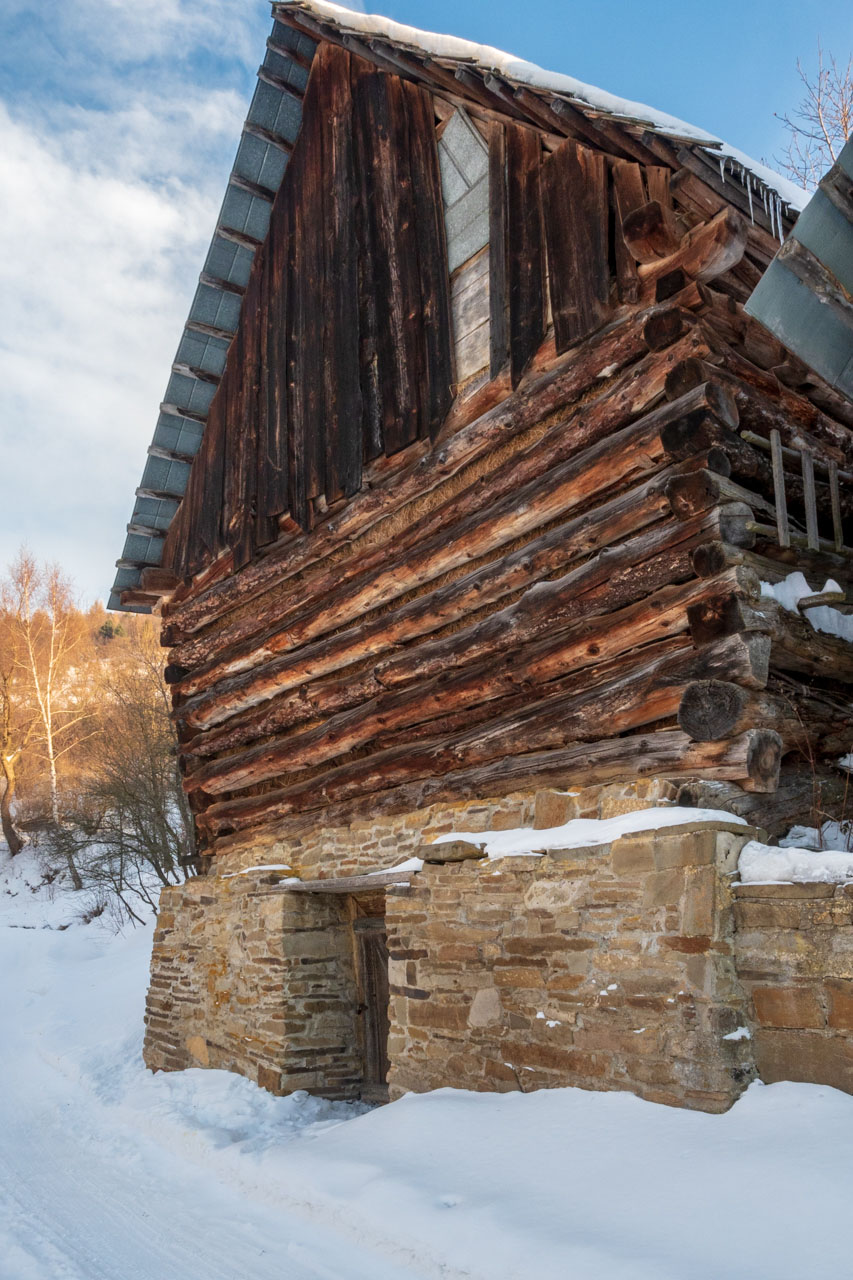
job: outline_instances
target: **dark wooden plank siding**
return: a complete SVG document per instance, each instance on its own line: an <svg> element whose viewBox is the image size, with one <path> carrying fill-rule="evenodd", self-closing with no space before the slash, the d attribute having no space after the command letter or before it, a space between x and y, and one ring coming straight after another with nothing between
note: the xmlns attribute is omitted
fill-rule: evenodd
<svg viewBox="0 0 853 1280"><path fill-rule="evenodd" d="M507 254L506 137L504 125L496 122L491 125L489 139L489 274L490 326L490 374L493 379L500 374L508 363L510 347L508 322L507 273Z"/></svg>
<svg viewBox="0 0 853 1280"><path fill-rule="evenodd" d="M432 98L426 91L388 75L334 45L320 45L305 96L301 132L273 207L268 240L256 255L239 323L181 510L168 536L164 562L180 576L198 573L227 546L233 550L235 571L249 562L258 549L276 540L283 515L309 529L318 498L333 502L360 489L363 463L437 433L450 407L454 388L448 271Z"/></svg>
<svg viewBox="0 0 853 1280"><path fill-rule="evenodd" d="M543 168L543 207L548 250L550 292L557 352L561 352L586 337L606 320L609 308L610 274L608 251L609 214L605 157L567 139L548 159Z"/></svg>
<svg viewBox="0 0 853 1280"><path fill-rule="evenodd" d="M542 207L540 181L541 167L541 141L537 132L514 124L506 124L507 175L507 241L508 245L507 278L509 305L510 358L512 385L516 385L543 339L545 328L545 248L542 224Z"/></svg>
<svg viewBox="0 0 853 1280"><path fill-rule="evenodd" d="M417 246L414 236L412 186L408 152L408 132L401 81L374 71L358 77L354 87L357 161L363 176L363 198L366 210L367 258L371 265L377 304L373 317L375 325L375 350L384 453L392 455L418 438L418 395L422 356L419 340L420 302L417 268Z"/></svg>
<svg viewBox="0 0 853 1280"><path fill-rule="evenodd" d="M425 394L420 435L425 425L430 435L435 437L453 403L454 361L450 311L449 271L440 182L433 101L430 94L408 82L402 82L409 122L410 162L413 178L414 223L417 233L415 237L420 284L421 325L420 336L424 346Z"/></svg>
<svg viewBox="0 0 853 1280"><path fill-rule="evenodd" d="M324 158L326 204L324 226L324 305L325 329L323 341L325 417L325 495L329 501L356 493L361 485L363 452L362 409L359 363L359 332L352 318L358 314L358 246L353 208L356 188L352 135L352 100L349 71L349 54L337 59L342 73L326 75L320 82L326 151ZM317 57L326 58L322 45Z"/></svg>

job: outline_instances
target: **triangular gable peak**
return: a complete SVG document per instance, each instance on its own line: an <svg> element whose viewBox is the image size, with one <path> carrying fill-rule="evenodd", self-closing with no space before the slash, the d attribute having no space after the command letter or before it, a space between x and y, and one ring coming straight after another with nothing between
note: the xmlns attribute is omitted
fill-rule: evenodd
<svg viewBox="0 0 853 1280"><path fill-rule="evenodd" d="M792 222L795 193L780 178L775 188L692 127L489 50L316 2L276 5L274 27L214 237L175 362L134 511L111 605L148 610L181 579L230 573L273 545L305 535L366 485L379 483L391 460L454 428L517 386L539 354L561 354L625 311L676 295L706 272L725 275L728 294L743 302ZM687 265L674 260L690 235L701 241ZM719 218L710 246L701 230Z"/></svg>

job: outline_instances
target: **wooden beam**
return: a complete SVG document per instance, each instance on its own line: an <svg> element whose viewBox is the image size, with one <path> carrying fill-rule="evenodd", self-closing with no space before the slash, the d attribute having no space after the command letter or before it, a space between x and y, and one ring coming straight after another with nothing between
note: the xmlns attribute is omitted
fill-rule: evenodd
<svg viewBox="0 0 853 1280"><path fill-rule="evenodd" d="M201 413L197 411L183 408L171 403L166 402L162 402L159 407L160 413L173 417L183 418L200 424L205 425L207 421L207 413Z"/></svg>
<svg viewBox="0 0 853 1280"><path fill-rule="evenodd" d="M272 52L280 56L288 59L292 61L303 69L310 71L312 64L312 58L307 56L296 50L280 43L269 37L266 41L266 47Z"/></svg>
<svg viewBox="0 0 853 1280"><path fill-rule="evenodd" d="M246 291L246 286L234 282L228 281L202 270L199 276L199 283L218 290L236 295L242 298Z"/></svg>
<svg viewBox="0 0 853 1280"><path fill-rule="evenodd" d="M189 378L216 386L218 385L221 379L221 375L181 362L173 362L171 367L173 372Z"/></svg>
<svg viewBox="0 0 853 1280"><path fill-rule="evenodd" d="M281 92L293 98L301 103L304 96L303 91L296 88L261 64L257 71L257 78L261 81L277 89Z"/></svg>
<svg viewBox="0 0 853 1280"><path fill-rule="evenodd" d="M229 183L255 197L263 200L269 203L273 203L276 195L276 191L257 183L238 174L232 172L229 178Z"/></svg>
<svg viewBox="0 0 853 1280"><path fill-rule="evenodd" d="M268 143L289 156L293 152L294 143L283 136L252 121L246 120L243 125L243 132L248 134Z"/></svg>
<svg viewBox="0 0 853 1280"><path fill-rule="evenodd" d="M216 234L222 238L254 252L261 247L263 241L236 229L228 226L219 225L216 229Z"/></svg>
<svg viewBox="0 0 853 1280"><path fill-rule="evenodd" d="M220 339L230 344L234 336L234 332L202 322L194 320L188 320L185 325L185 330Z"/></svg>

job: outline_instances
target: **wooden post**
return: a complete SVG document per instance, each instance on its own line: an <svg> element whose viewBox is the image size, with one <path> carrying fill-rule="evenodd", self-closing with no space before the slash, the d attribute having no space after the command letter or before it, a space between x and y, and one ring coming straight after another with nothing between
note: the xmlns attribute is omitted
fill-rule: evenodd
<svg viewBox="0 0 853 1280"><path fill-rule="evenodd" d="M786 548L790 546L784 479L783 459L780 432L774 428L770 434L772 463L776 512L776 521L780 546Z"/></svg>
<svg viewBox="0 0 853 1280"><path fill-rule="evenodd" d="M814 466L812 454L807 450L801 450L801 463L804 491L804 498L808 546L810 550L819 550L819 538L817 522L817 509L814 472Z"/></svg>

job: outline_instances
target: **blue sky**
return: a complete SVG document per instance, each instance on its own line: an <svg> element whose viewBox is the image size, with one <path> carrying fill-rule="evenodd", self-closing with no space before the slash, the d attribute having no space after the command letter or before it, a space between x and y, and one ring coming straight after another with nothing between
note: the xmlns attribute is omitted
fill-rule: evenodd
<svg viewBox="0 0 853 1280"><path fill-rule="evenodd" d="M170 365L218 208L270 24L269 6L261 0L76 0L50 7L27 0L3 0L0 10L0 442L0 567L24 540L39 556L59 560L74 578L84 602L106 595ZM752 155L771 160L784 141L775 113L791 109L799 98L796 57L813 67L818 42L845 59L853 46L853 5L847 0L692 3L688 0L587 0L583 5L557 0L429 0L375 0L367 7L402 22L485 42L702 126Z"/></svg>

